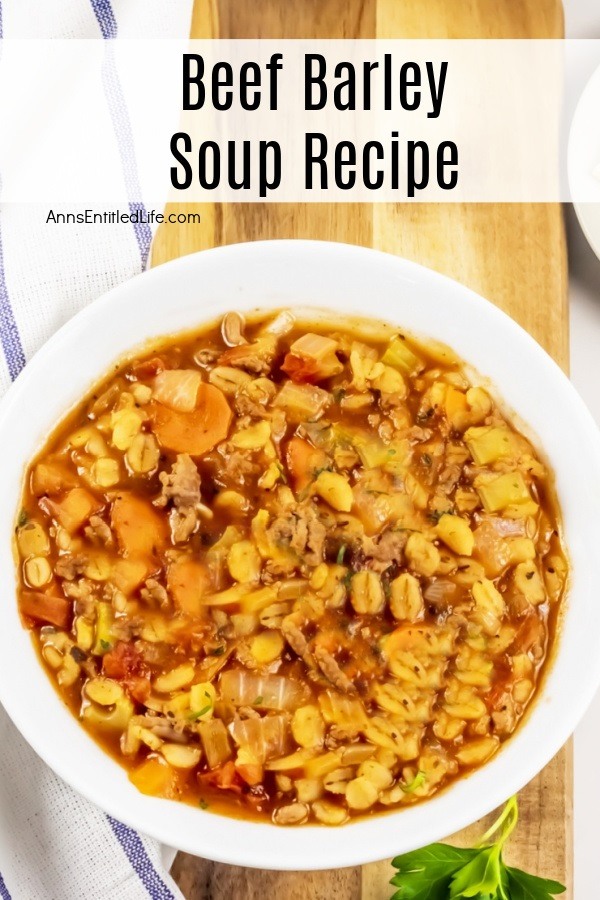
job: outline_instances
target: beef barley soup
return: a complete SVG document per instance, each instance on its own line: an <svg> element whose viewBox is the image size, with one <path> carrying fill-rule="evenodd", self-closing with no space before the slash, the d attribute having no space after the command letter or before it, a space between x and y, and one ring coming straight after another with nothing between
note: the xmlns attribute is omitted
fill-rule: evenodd
<svg viewBox="0 0 600 900"><path fill-rule="evenodd" d="M463 364L447 347L417 342L386 326L361 320L301 321L286 311L244 319L233 311L217 324L163 341L122 363L59 425L28 470L16 531L20 571L19 607L52 680L86 730L123 765L140 792L286 825L316 822L338 826L353 817L421 801L492 757L517 727L535 693L555 636L567 574L552 480L536 452L482 387L471 385Z"/></svg>

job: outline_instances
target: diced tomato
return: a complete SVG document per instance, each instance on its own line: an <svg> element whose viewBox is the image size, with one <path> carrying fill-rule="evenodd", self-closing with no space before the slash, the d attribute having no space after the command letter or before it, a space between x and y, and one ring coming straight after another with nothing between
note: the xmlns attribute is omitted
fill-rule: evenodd
<svg viewBox="0 0 600 900"><path fill-rule="evenodd" d="M145 703L150 694L151 688L151 684L149 678L134 675L124 680L123 684L124 684L132 699L140 703Z"/></svg>
<svg viewBox="0 0 600 900"><path fill-rule="evenodd" d="M235 767L234 761L230 760L220 767L209 772L200 774L198 777L201 783L208 784L222 790L228 790L240 794L242 793L243 783Z"/></svg>
<svg viewBox="0 0 600 900"><path fill-rule="evenodd" d="M119 641L112 650L108 651L103 657L103 673L108 677L121 680L131 675L139 672L142 662L142 657L132 643Z"/></svg>
<svg viewBox="0 0 600 900"><path fill-rule="evenodd" d="M133 366L131 373L141 380L152 378L169 367L168 363L164 358L157 356L140 362Z"/></svg>
<svg viewBox="0 0 600 900"><path fill-rule="evenodd" d="M315 384L323 377L320 364L318 360L298 356L292 353L287 353L281 368L290 378L293 382L301 384L304 383Z"/></svg>

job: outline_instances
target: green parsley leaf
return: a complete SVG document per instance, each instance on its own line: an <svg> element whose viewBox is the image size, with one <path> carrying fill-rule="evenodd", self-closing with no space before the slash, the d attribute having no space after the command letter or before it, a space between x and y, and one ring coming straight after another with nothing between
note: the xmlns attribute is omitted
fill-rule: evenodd
<svg viewBox="0 0 600 900"><path fill-rule="evenodd" d="M203 798L199 799L199 804L200 808L204 810L209 808L209 805L207 801Z"/></svg>
<svg viewBox="0 0 600 900"><path fill-rule="evenodd" d="M392 860L392 865L400 871L391 881L391 884L399 888L391 900L449 900L449 887L452 876L477 855L477 851L462 849L439 843L399 856Z"/></svg>
<svg viewBox="0 0 600 900"><path fill-rule="evenodd" d="M518 822L518 800L515 796L509 800L498 818L475 848L462 849L443 844L433 844L426 848L396 857L391 863L399 871L389 882L398 889L390 900L549 900L565 891L565 887L558 882L538 877L505 865L502 856L503 847ZM423 773L419 773L407 787L412 786Z"/></svg>
<svg viewBox="0 0 600 900"><path fill-rule="evenodd" d="M258 706L262 704L263 702L263 696L257 696L253 703L253 706Z"/></svg>
<svg viewBox="0 0 600 900"><path fill-rule="evenodd" d="M190 713L186 718L191 721L195 721L200 718L212 709L212 704L209 704L203 708L199 711Z"/></svg>
<svg viewBox="0 0 600 900"><path fill-rule="evenodd" d="M103 639L100 639L100 643L101 649L102 649L106 651L110 650L112 647L111 643Z"/></svg>
<svg viewBox="0 0 600 900"><path fill-rule="evenodd" d="M224 646L220 646L212 649L208 651L208 655L215 656L221 656L225 652L225 648Z"/></svg>
<svg viewBox="0 0 600 900"><path fill-rule="evenodd" d="M20 528L26 525L29 519L29 517L26 508L21 508L18 517L17 524L19 528Z"/></svg>
<svg viewBox="0 0 600 900"><path fill-rule="evenodd" d="M567 888L558 882L529 874L515 868L507 867L506 871L507 877L507 893L511 900L550 900L554 895L563 893Z"/></svg>

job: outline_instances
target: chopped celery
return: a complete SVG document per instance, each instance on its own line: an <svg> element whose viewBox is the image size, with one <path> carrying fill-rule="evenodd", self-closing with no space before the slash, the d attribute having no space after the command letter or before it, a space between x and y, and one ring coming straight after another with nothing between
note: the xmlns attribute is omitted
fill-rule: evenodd
<svg viewBox="0 0 600 900"><path fill-rule="evenodd" d="M390 342L382 358L384 364L393 366L409 376L417 373L423 369L424 365L423 360L414 353L402 336L396 335Z"/></svg>
<svg viewBox="0 0 600 900"><path fill-rule="evenodd" d="M95 629L95 643L92 649L93 655L101 655L112 649L113 643L112 633L113 613L111 604L106 602L99 602L97 606Z"/></svg>

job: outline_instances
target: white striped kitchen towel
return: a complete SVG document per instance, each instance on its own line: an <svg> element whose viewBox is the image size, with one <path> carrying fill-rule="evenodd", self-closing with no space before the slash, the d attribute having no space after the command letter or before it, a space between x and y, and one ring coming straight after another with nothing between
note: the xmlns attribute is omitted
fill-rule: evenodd
<svg viewBox="0 0 600 900"><path fill-rule="evenodd" d="M169 851L116 821L86 801L56 777L28 747L0 707L0 900L136 900L149 897L164 900L183 897L168 874ZM146 267L152 236L150 226L142 224L86 225L59 228L47 226L41 209L32 204L2 204L0 174L0 392L5 390L30 357L61 324L97 296ZM0 0L0 38L79 38L113 40L117 38L184 38L189 34L192 0ZM114 138L114 153L119 155L123 176L123 207L132 211L144 208L136 168L136 155L125 96L108 43L102 78L105 102L99 111ZM2 72L0 39L0 80Z"/></svg>

